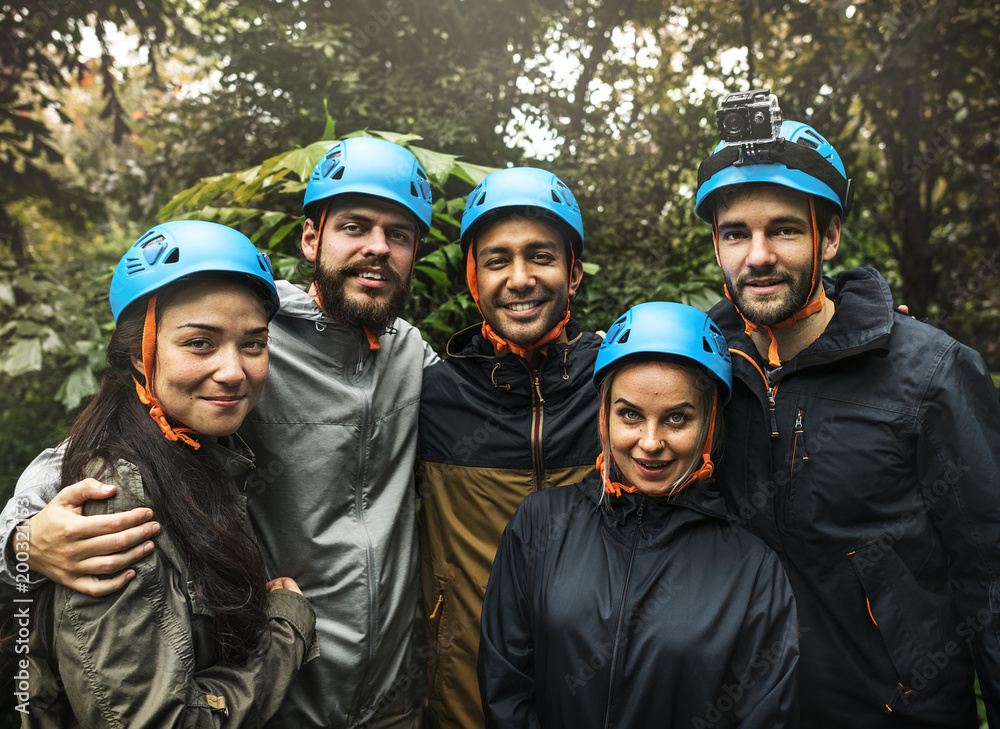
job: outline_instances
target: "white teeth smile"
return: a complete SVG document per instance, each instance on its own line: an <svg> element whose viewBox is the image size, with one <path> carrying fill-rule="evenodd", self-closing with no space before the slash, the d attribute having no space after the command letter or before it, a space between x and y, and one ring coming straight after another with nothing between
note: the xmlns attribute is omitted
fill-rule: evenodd
<svg viewBox="0 0 1000 729"><path fill-rule="evenodd" d="M521 311L525 311L534 307L537 305L537 302L531 301L532 302L520 303L516 303L506 306L511 310L516 312Z"/></svg>
<svg viewBox="0 0 1000 729"><path fill-rule="evenodd" d="M382 274L375 272L362 272L358 275L363 278L381 281L386 279Z"/></svg>

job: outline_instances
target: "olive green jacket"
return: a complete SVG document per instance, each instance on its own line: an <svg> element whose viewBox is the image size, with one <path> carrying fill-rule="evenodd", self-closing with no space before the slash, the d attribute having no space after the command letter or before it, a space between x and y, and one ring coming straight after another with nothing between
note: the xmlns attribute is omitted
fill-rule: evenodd
<svg viewBox="0 0 1000 729"><path fill-rule="evenodd" d="M56 584L52 609L52 631L56 666L51 665L36 643L29 656L30 712L22 715L22 726L43 729L87 727L162 729L166 727L260 727L277 709L300 666L318 655L314 612L303 596L288 590L275 590L267 596L271 637L269 649L239 665L222 665L214 657L211 615L195 594L185 561L166 527L154 540L155 550L132 566L137 574L122 590L97 599ZM117 462L117 495L105 501L89 501L84 511L89 514L114 513L149 505L137 467L123 461ZM233 451L210 442L202 442L210 454L222 460L248 530L244 495L238 491L252 467L251 452L234 439L239 451Z"/></svg>

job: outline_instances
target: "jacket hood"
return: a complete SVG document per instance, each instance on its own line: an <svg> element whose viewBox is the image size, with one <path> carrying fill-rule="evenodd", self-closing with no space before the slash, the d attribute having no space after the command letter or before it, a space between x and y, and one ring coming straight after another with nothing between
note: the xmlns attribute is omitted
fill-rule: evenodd
<svg viewBox="0 0 1000 729"><path fill-rule="evenodd" d="M277 280L276 285L280 299L280 305L279 314L304 319L329 323L334 322L325 315L306 290L286 280Z"/></svg>

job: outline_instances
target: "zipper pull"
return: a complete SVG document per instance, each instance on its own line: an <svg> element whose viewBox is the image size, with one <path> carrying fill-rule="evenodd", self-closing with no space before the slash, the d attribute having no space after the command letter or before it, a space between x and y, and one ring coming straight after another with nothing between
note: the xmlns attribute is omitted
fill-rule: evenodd
<svg viewBox="0 0 1000 729"><path fill-rule="evenodd" d="M810 460L806 450L806 440L804 434L803 415L803 411L801 408L797 410L797 415L795 425L795 444L801 460Z"/></svg>
<svg viewBox="0 0 1000 729"><path fill-rule="evenodd" d="M777 423L775 409L775 387L768 387L767 394L769 405L769 417L771 428L771 437L774 438L778 437L779 433Z"/></svg>
<svg viewBox="0 0 1000 729"><path fill-rule="evenodd" d="M538 397L540 403L544 404L545 400L542 396L540 388L540 379L537 373L534 376L534 384Z"/></svg>
<svg viewBox="0 0 1000 729"><path fill-rule="evenodd" d="M640 503L637 515L638 517L638 528L640 533L644 539L647 537L642 526L642 519L644 512L647 497L644 495Z"/></svg>
<svg viewBox="0 0 1000 729"><path fill-rule="evenodd" d="M444 593L442 589L439 593L437 601L432 612L428 617L429 620L433 620L437 615L441 605L442 605L444 598Z"/></svg>

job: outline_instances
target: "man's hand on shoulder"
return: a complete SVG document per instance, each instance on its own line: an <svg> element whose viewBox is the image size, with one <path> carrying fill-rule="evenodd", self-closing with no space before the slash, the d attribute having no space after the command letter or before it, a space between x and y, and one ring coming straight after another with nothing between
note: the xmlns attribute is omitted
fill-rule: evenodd
<svg viewBox="0 0 1000 729"><path fill-rule="evenodd" d="M120 589L136 575L127 567L153 550L153 544L149 539L159 532L160 527L149 508L141 507L123 513L85 516L82 507L87 500L108 498L115 493L115 486L103 484L91 477L62 489L48 505L29 519L28 562L31 569L54 581L82 593L96 597L110 594Z"/></svg>

